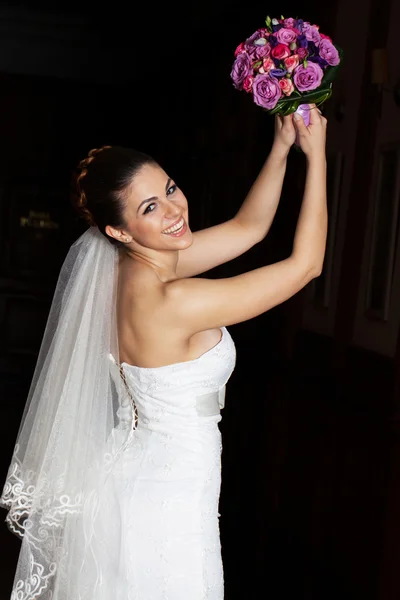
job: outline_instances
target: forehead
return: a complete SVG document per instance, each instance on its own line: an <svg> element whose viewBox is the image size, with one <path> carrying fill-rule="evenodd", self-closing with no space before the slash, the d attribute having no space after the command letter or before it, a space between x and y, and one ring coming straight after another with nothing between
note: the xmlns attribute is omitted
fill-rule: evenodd
<svg viewBox="0 0 400 600"><path fill-rule="evenodd" d="M160 166L156 164L145 164L134 177L130 186L129 195L133 200L137 200L139 202L150 197L159 195L165 193L165 187L168 180L168 176Z"/></svg>

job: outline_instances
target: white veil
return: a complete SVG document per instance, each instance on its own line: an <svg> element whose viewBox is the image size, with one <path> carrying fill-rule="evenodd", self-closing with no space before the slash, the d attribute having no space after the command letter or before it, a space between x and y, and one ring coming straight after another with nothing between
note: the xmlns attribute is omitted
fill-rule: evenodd
<svg viewBox="0 0 400 600"><path fill-rule="evenodd" d="M131 401L120 375L116 315L116 302L119 252L100 232L96 226L91 226L71 247L61 269L5 486L1 498L1 505L8 510L6 520L10 529L23 539L11 599L16 600L109 600L123 596L123 580L120 508L114 480L114 467L124 446L131 438L134 426L134 413ZM109 573L115 571L115 577L103 578L103 566ZM115 589L115 581L120 581L121 590Z"/></svg>

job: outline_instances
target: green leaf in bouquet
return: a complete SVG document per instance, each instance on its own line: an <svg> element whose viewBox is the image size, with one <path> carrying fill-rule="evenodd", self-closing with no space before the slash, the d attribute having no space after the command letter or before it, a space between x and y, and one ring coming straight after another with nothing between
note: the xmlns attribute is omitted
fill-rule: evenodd
<svg viewBox="0 0 400 600"><path fill-rule="evenodd" d="M275 107L268 114L274 114L278 113L284 116L291 114L296 111L299 105L304 104L314 103L317 105L321 105L332 95L332 88L327 88L323 89L319 88L318 89L303 95L299 95L294 98L293 96L295 92L292 93L291 96L280 99Z"/></svg>
<svg viewBox="0 0 400 600"><path fill-rule="evenodd" d="M262 61L257 61L255 64L254 62L253 69L257 69L262 65Z"/></svg>

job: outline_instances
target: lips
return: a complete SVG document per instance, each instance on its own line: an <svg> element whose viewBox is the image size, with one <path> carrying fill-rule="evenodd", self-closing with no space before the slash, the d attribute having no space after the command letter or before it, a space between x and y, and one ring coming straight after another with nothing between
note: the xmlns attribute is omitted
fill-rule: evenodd
<svg viewBox="0 0 400 600"><path fill-rule="evenodd" d="M161 232L164 234L168 235L180 233L182 229L183 229L185 225L185 221L183 217L182 217L170 227L163 231Z"/></svg>

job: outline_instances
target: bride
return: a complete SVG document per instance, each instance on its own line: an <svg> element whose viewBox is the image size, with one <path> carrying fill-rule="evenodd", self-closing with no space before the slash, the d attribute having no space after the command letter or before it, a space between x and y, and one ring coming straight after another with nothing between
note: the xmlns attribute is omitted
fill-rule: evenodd
<svg viewBox="0 0 400 600"><path fill-rule="evenodd" d="M92 151L78 166L75 207L90 225L86 232L72 245L61 270L1 502L8 511L6 524L23 540L11 600L222 600L224 592L218 521L221 442L219 427L227 382L235 365L235 347L226 327L256 317L295 294L322 271L327 231L325 140L327 120L315 108L308 128L301 118L276 118L275 137L270 155L236 216L225 223L194 233L190 231L186 198L173 179L150 157L130 149L106 146ZM214 280L194 277L245 252L267 235L278 205L289 151L297 132L307 163L306 184L291 255L286 260L229 278Z"/></svg>

